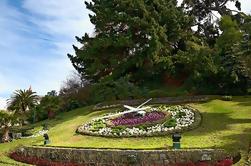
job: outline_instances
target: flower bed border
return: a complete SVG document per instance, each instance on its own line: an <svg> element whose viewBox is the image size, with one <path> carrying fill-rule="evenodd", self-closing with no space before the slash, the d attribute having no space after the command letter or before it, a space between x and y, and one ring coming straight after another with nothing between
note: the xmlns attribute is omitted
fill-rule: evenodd
<svg viewBox="0 0 251 166"><path fill-rule="evenodd" d="M83 135L96 136L100 137L115 138L119 138L140 137L145 137L162 136L169 135L175 133L184 133L182 132L193 130L197 128L201 125L202 120L202 116L200 112L196 109L188 105L182 105L192 110L194 114L194 121L191 125L186 127L182 127L181 129L175 129L167 131L157 132L149 134L137 135L139 136L133 135L125 135L121 136L117 135L101 135L97 133L86 131L78 131L78 128L82 126L83 125L78 126L76 132L77 133Z"/></svg>

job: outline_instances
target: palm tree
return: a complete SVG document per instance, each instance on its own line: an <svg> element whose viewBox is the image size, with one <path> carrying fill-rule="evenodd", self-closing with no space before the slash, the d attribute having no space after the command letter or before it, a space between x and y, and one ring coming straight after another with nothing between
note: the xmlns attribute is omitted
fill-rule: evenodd
<svg viewBox="0 0 251 166"><path fill-rule="evenodd" d="M18 123L20 124L18 125L22 124L23 121L26 113L34 107L38 102L39 97L36 94L36 92L33 92L30 87L28 90L16 90L13 94L10 99L7 100L8 107L8 111L1 111L0 109L0 130L1 128L3 134L2 138L2 142L5 142L9 140L9 131L12 126Z"/></svg>
<svg viewBox="0 0 251 166"><path fill-rule="evenodd" d="M11 127L17 123L19 122L19 120L18 116L16 116L14 112L9 112L2 110L0 110L0 128L2 131L2 142L8 142L9 140L9 133L10 127Z"/></svg>
<svg viewBox="0 0 251 166"><path fill-rule="evenodd" d="M8 110L11 110L22 114L32 109L38 102L39 97L36 94L36 92L33 92L30 87L28 90L16 90L10 99L8 99Z"/></svg>

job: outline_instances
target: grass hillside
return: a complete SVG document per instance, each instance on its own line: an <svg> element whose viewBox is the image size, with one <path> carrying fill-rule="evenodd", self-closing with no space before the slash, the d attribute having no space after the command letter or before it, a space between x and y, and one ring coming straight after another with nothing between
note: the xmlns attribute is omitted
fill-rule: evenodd
<svg viewBox="0 0 251 166"><path fill-rule="evenodd" d="M182 134L181 144L182 148L223 148L231 152L241 151L244 158L247 153L248 145L251 140L251 96L247 97L234 97L232 101L212 100L211 102L190 104L201 111L203 118L201 126L194 130ZM114 148L137 149L164 148L168 146L172 146L171 136L152 137L140 138L108 138L80 135L75 133L76 129L79 125L88 121L102 114L113 110L106 110L93 112L91 107L85 107L70 112L64 113L56 117L56 119L48 121L44 121L37 124L35 130L39 130L43 123L47 122L50 126L49 135L52 142L51 146L81 147L96 148ZM13 165L15 164L20 165L6 156L7 152L20 145L43 145L43 136L40 137L27 139L17 140L10 143L0 144L0 165ZM242 161L236 165L242 165L243 161Z"/></svg>

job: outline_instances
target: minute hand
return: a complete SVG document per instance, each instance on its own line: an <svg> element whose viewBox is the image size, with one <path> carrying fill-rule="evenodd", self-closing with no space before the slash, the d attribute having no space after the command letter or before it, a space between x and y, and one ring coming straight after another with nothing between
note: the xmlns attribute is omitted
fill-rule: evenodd
<svg viewBox="0 0 251 166"><path fill-rule="evenodd" d="M149 99L137 107L135 108L140 108L141 107L153 99L151 98Z"/></svg>

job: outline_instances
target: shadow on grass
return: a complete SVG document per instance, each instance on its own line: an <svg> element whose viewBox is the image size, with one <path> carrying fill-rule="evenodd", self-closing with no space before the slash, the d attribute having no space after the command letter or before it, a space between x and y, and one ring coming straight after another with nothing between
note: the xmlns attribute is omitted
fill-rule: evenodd
<svg viewBox="0 0 251 166"><path fill-rule="evenodd" d="M243 106L251 106L251 96L242 96L240 97L234 97L233 101L236 102L238 102L238 105Z"/></svg>
<svg viewBox="0 0 251 166"><path fill-rule="evenodd" d="M222 137L222 139L226 140L230 140L228 141L229 143L224 145L224 147L226 147L230 148L230 151L232 147L234 147L238 146L240 151L240 149L245 151L248 152L249 146L251 139L251 128L246 128L248 129L244 129L243 132L242 132L238 134L233 134L225 136Z"/></svg>
<svg viewBox="0 0 251 166"><path fill-rule="evenodd" d="M78 117L85 116L93 112L94 112L91 106L89 106L87 107L81 108L73 110L68 112L64 112L58 115L53 119L47 119L39 122L33 125L35 127L44 126L42 125L47 124L49 128L49 129L54 127L59 124L69 121L70 121Z"/></svg>
<svg viewBox="0 0 251 166"><path fill-rule="evenodd" d="M222 140L226 140L227 143L226 143L219 147L222 148L230 152L234 158L234 163L237 163L238 161L238 165L242 166L246 160L248 156L249 147L251 140L251 128L247 128L249 129L242 130L244 131L238 134L234 134L228 135L222 137Z"/></svg>
<svg viewBox="0 0 251 166"><path fill-rule="evenodd" d="M186 135L204 135L209 133L213 133L226 130L231 130L228 128L232 125L237 124L242 124L249 123L251 128L251 116L250 118L240 119L231 118L229 115L231 114L229 113L213 113L203 112L202 115L202 119L201 126L196 129L192 131L187 132Z"/></svg>

